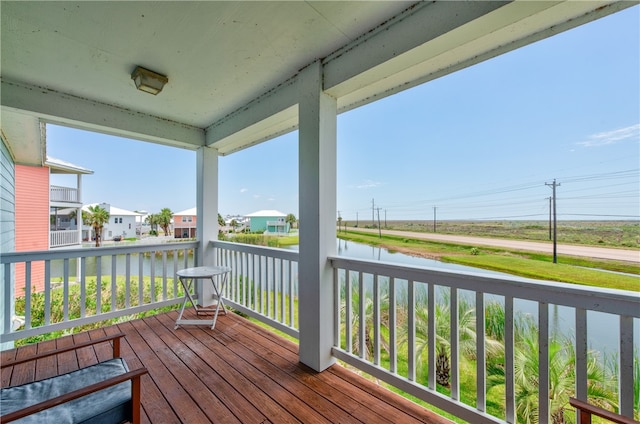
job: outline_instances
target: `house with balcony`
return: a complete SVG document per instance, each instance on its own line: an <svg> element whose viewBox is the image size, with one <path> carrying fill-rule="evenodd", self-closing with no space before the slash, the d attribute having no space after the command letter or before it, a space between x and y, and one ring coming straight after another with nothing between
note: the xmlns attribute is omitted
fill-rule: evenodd
<svg viewBox="0 0 640 424"><path fill-rule="evenodd" d="M82 176L93 174L91 170L55 158L47 157L42 166L15 165L15 228L16 238L15 251L47 250L63 248L80 247L82 240L82 225L77 224L82 204ZM32 287L38 293L44 290L43 280L45 271L43 262L31 266L30 272L35 282ZM51 175L69 175L75 182L72 187L51 184ZM15 293L20 294L24 293L25 269L20 265L15 268L16 278L22 284L16 284Z"/></svg>
<svg viewBox="0 0 640 424"><path fill-rule="evenodd" d="M177 238L196 238L197 220L197 208L191 208L186 210L174 213L173 219L174 237Z"/></svg>
<svg viewBox="0 0 640 424"><path fill-rule="evenodd" d="M477 423L514 423L518 418L515 306L522 301L533 304L537 331L530 352L540 365L524 373L538 388L530 395L539 423L551 423L559 412L549 395L552 384L549 338L550 307L569 308L574 319L575 377L571 393L581 401L590 402L588 332L595 314L612 315L617 358L614 378L619 388L614 412L631 420L635 412L634 338L640 317L640 300L637 293L507 277L497 277L341 257L336 252L337 115L634 6L637 1L563 1L401 2L0 2L2 51L0 159L1 163L0 341L6 349L16 340L183 302L174 279L178 269L196 266L228 266L231 270L222 294L226 305L292 337L293 342L234 313L219 318L216 328L175 329L176 311L61 338L55 343L65 345L120 332L126 334L121 353L128 361L148 367L151 376L143 376L142 412L147 422L413 422L442 423L449 421L422 405L438 408L461 421ZM57 251L17 251L16 166L43 164L43 128L50 123L196 151L196 240L186 242ZM299 219L303 223L298 252L218 241L219 159L295 130L298 138ZM487 342L484 312L491 299L498 297L504 314L501 411L493 414L487 404ZM477 337L471 341L477 360L474 367L461 369L459 309L472 298ZM44 321L36 321L32 268L37 262L52 270L60 262L59 287L53 287L45 276ZM437 341L436 296L445 290L448 315L446 349L442 353ZM196 285L197 301L212 305L217 297L211 284ZM68 262L96 263L91 275L72 278ZM87 312L86 290L113 289L114 295L90 297L99 303L95 313ZM436 361L450 363L450 384L444 388L436 378ZM15 270L18 264L26 268L24 300L11 296L19 282ZM422 406L381 387L359 374L365 374L421 401ZM475 392L471 400L461 395L461 376L474 379ZM16 330L11 323L18 302L24 309L24 326ZM149 279L154 294L136 296L131 290ZM2 352L4 365L24 355L24 348ZM7 372L10 385L23 383L29 375ZM61 296L62 313L53 314L52 295ZM68 307L71 296L82 304L77 312ZM565 402L560 405L561 413L576 414ZM145 256L158 259L145 264Z"/></svg>
<svg viewBox="0 0 640 424"><path fill-rule="evenodd" d="M255 233L262 233L270 235L278 235L287 234L290 229L290 224L286 220L286 214L276 210L262 210L246 215L246 217L249 221L250 232Z"/></svg>
<svg viewBox="0 0 640 424"><path fill-rule="evenodd" d="M93 171L77 165L58 159L48 157L45 165L49 170L50 174L75 176L75 185L71 187L56 185L50 185L50 196L49 200L50 208L50 238L49 247L54 248L66 246L76 246L81 244L83 238L81 213L82 205L82 176L93 174Z"/></svg>

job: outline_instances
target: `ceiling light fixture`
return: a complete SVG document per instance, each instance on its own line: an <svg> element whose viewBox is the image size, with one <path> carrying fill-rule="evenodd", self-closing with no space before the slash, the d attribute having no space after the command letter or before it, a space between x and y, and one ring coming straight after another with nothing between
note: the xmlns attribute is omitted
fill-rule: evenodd
<svg viewBox="0 0 640 424"><path fill-rule="evenodd" d="M156 95L161 92L164 86L168 81L167 77L142 67L137 66L132 73L131 77L134 81L137 89L151 94Z"/></svg>

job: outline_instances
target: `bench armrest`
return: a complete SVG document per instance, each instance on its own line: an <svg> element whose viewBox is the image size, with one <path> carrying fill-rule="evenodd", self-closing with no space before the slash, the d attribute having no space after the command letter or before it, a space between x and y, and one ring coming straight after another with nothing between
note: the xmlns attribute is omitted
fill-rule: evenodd
<svg viewBox="0 0 640 424"><path fill-rule="evenodd" d="M148 373L147 368L140 368L108 379L65 394L2 416L0 420L4 423L13 421L41 411L70 401L106 388L112 386L122 383L128 380L132 381L131 391L133 415L132 423L140 423L140 380L141 376Z"/></svg>
<svg viewBox="0 0 640 424"><path fill-rule="evenodd" d="M618 424L640 424L639 422L631 418L620 415L572 397L569 398L570 404L577 409L581 424L591 424L591 415L595 415Z"/></svg>
<svg viewBox="0 0 640 424"><path fill-rule="evenodd" d="M3 362L0 366L2 368L13 366L23 363L70 351L104 342L113 340L113 357L120 357L120 338L124 337L125 333L119 333L117 334L103 337L85 342L79 343L72 346L64 347L50 351L41 353L17 360Z"/></svg>

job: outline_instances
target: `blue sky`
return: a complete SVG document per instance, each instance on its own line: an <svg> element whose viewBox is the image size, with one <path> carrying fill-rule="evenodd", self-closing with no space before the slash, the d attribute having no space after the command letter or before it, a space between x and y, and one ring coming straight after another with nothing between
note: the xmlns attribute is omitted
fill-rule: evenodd
<svg viewBox="0 0 640 424"><path fill-rule="evenodd" d="M635 7L338 116L338 209L342 219L371 221L373 206L380 209L380 219L432 219L435 208L438 219L548 219L550 190L549 184L556 178L558 219L640 219L640 7ZM156 212L167 206L175 212L195 206L195 152L54 126L47 126L47 154L96 171L82 180L85 203L106 202L124 209ZM297 133L292 133L220 159L220 213L244 215L261 209L275 209L298 216Z"/></svg>

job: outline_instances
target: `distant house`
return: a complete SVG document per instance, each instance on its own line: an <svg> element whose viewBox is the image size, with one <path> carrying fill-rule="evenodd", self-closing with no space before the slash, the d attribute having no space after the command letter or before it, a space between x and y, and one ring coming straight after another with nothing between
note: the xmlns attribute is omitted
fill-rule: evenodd
<svg viewBox="0 0 640 424"><path fill-rule="evenodd" d="M119 236L123 239L128 238L137 238L137 218L143 214L118 208L106 203L99 204L95 203L93 204L83 206L83 210L88 212L88 208L98 205L109 212L110 215L109 220L104 226L102 236L104 240L113 240L115 236ZM93 233L93 229L86 227L87 231L89 231L91 235L91 240L95 236Z"/></svg>
<svg viewBox="0 0 640 424"><path fill-rule="evenodd" d="M283 213L276 210L261 210L245 216L250 219L250 232L262 232L266 234L285 234L289 232L290 228L290 224L286 222L286 214Z"/></svg>
<svg viewBox="0 0 640 424"><path fill-rule="evenodd" d="M174 238L196 238L197 212L196 208L191 208L180 212L174 213L173 220L174 234Z"/></svg>

